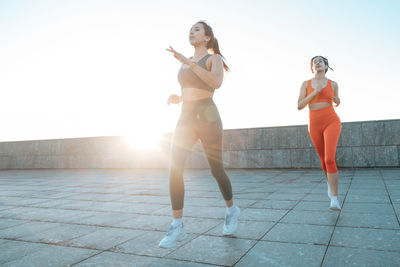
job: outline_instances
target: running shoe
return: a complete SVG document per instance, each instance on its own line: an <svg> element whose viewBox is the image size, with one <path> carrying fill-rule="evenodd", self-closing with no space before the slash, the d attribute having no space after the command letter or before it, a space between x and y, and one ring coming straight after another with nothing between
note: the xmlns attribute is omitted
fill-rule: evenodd
<svg viewBox="0 0 400 267"><path fill-rule="evenodd" d="M337 211L341 210L341 208L338 200L336 199L338 198L331 198L330 209L333 210L339 210Z"/></svg>
<svg viewBox="0 0 400 267"><path fill-rule="evenodd" d="M186 237L186 234L184 229L183 224L182 225L174 227L171 225L169 229L164 238L160 241L159 246L159 247L166 248L172 248L176 246L178 244L175 242L179 241L183 241Z"/></svg>
<svg viewBox="0 0 400 267"><path fill-rule="evenodd" d="M235 231L238 225L238 220L240 213L240 208L236 206L233 212L229 213L227 210L225 217L223 229L223 235L232 235Z"/></svg>

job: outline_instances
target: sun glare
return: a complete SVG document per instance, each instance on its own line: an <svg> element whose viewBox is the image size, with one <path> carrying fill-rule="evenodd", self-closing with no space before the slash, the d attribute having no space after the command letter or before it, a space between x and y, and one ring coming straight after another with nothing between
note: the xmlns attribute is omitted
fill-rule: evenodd
<svg viewBox="0 0 400 267"><path fill-rule="evenodd" d="M125 142L133 148L139 150L153 150L157 148L158 148L159 143L161 140L161 135L153 133L143 132L137 132L137 133L126 135L124 136Z"/></svg>

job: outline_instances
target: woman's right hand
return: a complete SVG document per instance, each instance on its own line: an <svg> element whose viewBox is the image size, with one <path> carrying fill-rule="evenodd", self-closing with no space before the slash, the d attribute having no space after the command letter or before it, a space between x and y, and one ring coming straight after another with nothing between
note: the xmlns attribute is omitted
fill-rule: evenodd
<svg viewBox="0 0 400 267"><path fill-rule="evenodd" d="M323 87L321 86L317 86L314 88L317 95L319 93L323 90Z"/></svg>
<svg viewBox="0 0 400 267"><path fill-rule="evenodd" d="M173 104L177 104L181 102L181 97L177 95L173 94L171 95L170 95L167 101L168 106L169 105Z"/></svg>

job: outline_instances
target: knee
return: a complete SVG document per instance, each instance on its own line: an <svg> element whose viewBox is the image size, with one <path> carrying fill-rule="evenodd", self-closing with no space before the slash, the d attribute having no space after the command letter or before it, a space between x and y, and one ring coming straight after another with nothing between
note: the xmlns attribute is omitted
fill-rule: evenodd
<svg viewBox="0 0 400 267"><path fill-rule="evenodd" d="M326 168L329 174L330 173L336 172L337 168L336 166L336 162L334 157L329 157L325 159L325 162Z"/></svg>
<svg viewBox="0 0 400 267"><path fill-rule="evenodd" d="M183 174L184 168L180 166L172 165L171 164L169 172L170 180L173 180L178 179L183 176Z"/></svg>
<svg viewBox="0 0 400 267"><path fill-rule="evenodd" d="M326 157L324 160L326 165L331 165L335 163L335 158L333 157Z"/></svg>
<svg viewBox="0 0 400 267"><path fill-rule="evenodd" d="M176 156L173 156L170 163L169 170L170 174L172 175L176 173L182 173L184 169L185 162L184 158Z"/></svg>
<svg viewBox="0 0 400 267"><path fill-rule="evenodd" d="M225 175L225 172L223 167L222 166L219 166L211 168L211 172L213 176L217 179Z"/></svg>

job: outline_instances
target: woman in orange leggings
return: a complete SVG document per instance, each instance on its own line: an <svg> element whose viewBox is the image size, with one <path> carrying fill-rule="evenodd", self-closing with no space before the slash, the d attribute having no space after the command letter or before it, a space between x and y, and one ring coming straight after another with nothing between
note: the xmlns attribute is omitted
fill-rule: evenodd
<svg viewBox="0 0 400 267"><path fill-rule="evenodd" d="M336 149L341 129L341 122L332 105L334 101L336 108L340 103L340 99L338 95L338 86L336 82L328 79L325 75L330 68L327 59L321 56L316 56L311 59L311 71L315 73L315 77L307 81L302 84L298 101L298 109L301 110L307 105L309 106L309 114L310 118L309 129L309 133L312 141L321 161L321 165L327 179L328 189L328 195L331 199L330 210L341 210L337 197L338 189L338 172L335 159Z"/></svg>

